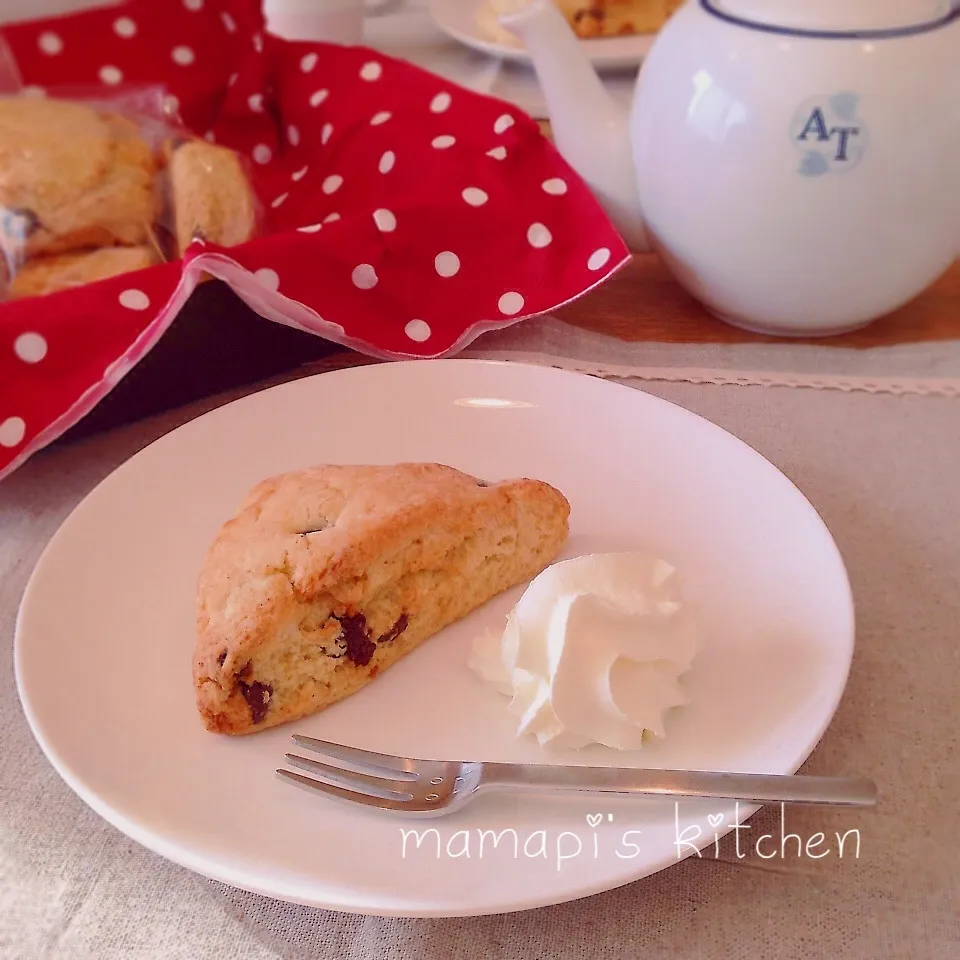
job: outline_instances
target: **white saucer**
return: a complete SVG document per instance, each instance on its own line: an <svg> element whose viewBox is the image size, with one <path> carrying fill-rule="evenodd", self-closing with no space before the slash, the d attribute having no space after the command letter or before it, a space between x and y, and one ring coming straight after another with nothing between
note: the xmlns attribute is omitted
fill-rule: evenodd
<svg viewBox="0 0 960 960"><path fill-rule="evenodd" d="M430 13L437 26L450 36L466 46L496 58L528 64L532 61L520 41L498 28L495 15L486 0L430 0ZM585 40L581 41L584 52L597 69L605 71L633 69L638 68L652 46L655 36L648 34Z"/></svg>
<svg viewBox="0 0 960 960"><path fill-rule="evenodd" d="M206 547L252 485L271 474L321 462L442 461L491 481L524 474L556 484L572 503L571 535L563 556L620 550L648 550L676 564L704 633L693 669L684 681L691 702L668 716L666 738L640 753L618 755L598 747L570 758L580 763L787 773L795 771L816 745L842 696L851 659L854 622L849 585L838 549L814 509L782 474L746 445L703 419L635 389L544 367L452 360L380 364L318 375L255 394L192 421L141 451L98 486L68 518L46 549L25 592L15 635L15 663L20 696L32 730L56 770L93 809L129 836L171 860L226 883L288 901L379 915L450 916L505 912L561 902L615 887L664 868L694 850L677 844L679 828L706 848L735 824L733 804L498 796L482 798L449 819L415 823L317 798L275 776L293 732L409 756L549 762L536 743L516 740L504 699L467 669L468 648L478 632L499 627L522 591L513 589L431 640L354 696L307 720L235 739L205 732L196 713L192 683L195 581ZM514 831L497 847L477 848L483 829ZM436 827L419 848L403 829ZM547 856L536 856L541 832ZM471 855L457 857L466 837Z"/></svg>

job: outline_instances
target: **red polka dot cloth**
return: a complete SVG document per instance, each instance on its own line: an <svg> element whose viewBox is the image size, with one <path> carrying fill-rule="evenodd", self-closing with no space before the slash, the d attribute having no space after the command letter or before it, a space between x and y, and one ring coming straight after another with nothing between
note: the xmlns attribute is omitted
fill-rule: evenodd
<svg viewBox="0 0 960 960"><path fill-rule="evenodd" d="M44 297L0 303L0 479L87 414L159 340L205 272L222 279L260 315L384 359L453 355L481 332L552 310L602 282L629 259L627 248L590 192L526 115L507 103L467 91L431 73L364 47L283 41L264 32L259 0L132 0L74 15L15 24L0 31L25 88L34 95L63 96L69 88L108 91L161 83L187 129L247 156L264 214L259 237L229 250L196 241L182 260Z"/></svg>

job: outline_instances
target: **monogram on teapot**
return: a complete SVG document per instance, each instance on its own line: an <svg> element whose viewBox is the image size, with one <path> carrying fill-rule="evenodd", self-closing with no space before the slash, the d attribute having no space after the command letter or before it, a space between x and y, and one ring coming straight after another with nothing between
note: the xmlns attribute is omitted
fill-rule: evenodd
<svg viewBox="0 0 960 960"><path fill-rule="evenodd" d="M659 33L640 73L631 110L623 111L611 100L562 15L549 0L535 0L500 19L528 48L547 102L555 141L561 153L592 188L633 250L656 249L682 285L718 317L746 329L787 336L831 335L858 328L912 300L943 274L960 254L960 0L687 0Z"/></svg>

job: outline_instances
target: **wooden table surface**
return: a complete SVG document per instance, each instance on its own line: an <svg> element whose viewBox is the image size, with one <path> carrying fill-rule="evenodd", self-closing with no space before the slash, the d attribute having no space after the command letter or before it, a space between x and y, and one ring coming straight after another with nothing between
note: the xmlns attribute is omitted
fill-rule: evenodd
<svg viewBox="0 0 960 960"><path fill-rule="evenodd" d="M651 254L638 254L631 263L594 291L554 313L565 322L629 342L716 343L749 343L784 342L782 338L751 334L716 320L675 282L659 258ZM802 339L795 342L850 348L861 348L909 343L960 339L960 264L959 260L935 285L905 307L858 331L835 337Z"/></svg>

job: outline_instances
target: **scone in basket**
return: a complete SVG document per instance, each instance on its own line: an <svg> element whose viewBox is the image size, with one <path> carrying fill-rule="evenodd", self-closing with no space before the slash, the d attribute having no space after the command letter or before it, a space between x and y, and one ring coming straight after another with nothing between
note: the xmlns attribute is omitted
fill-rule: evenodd
<svg viewBox="0 0 960 960"><path fill-rule="evenodd" d="M0 478L79 422L157 345L199 283L217 277L261 317L379 358L439 357L455 354L480 333L550 311L602 282L628 259L627 249L588 189L542 135L537 124L512 105L467 91L431 73L364 47L287 42L265 32L259 0L134 0L65 17L9 25L0 35L0 222L5 264L0 319Z"/></svg>

